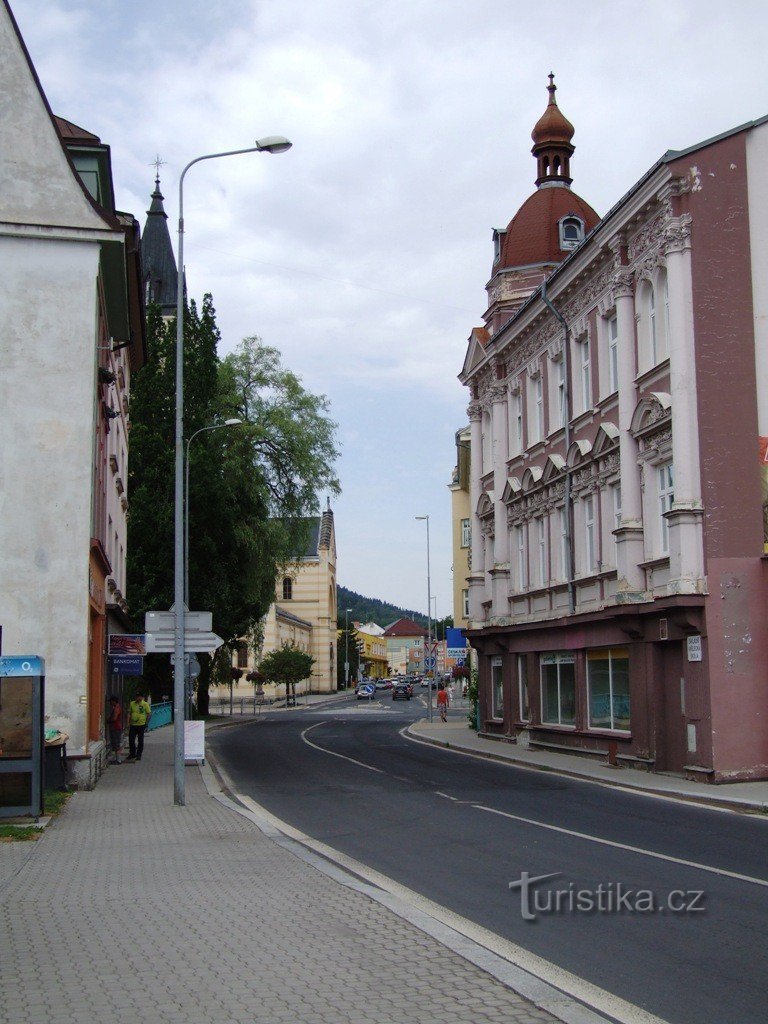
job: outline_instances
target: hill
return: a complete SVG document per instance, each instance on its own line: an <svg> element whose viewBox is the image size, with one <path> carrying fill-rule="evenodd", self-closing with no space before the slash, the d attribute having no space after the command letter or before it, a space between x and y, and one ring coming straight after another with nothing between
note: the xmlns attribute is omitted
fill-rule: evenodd
<svg viewBox="0 0 768 1024"><path fill-rule="evenodd" d="M402 617L407 617L427 629L427 618L422 613L400 607L378 599L363 596L342 586L337 586L338 628L344 628L346 616L345 609L350 609L349 616L349 621L368 622L374 622L383 628Z"/></svg>

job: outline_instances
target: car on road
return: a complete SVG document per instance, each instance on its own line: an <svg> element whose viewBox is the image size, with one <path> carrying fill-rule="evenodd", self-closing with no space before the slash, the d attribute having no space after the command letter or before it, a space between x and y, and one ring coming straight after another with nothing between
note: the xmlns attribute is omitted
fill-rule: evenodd
<svg viewBox="0 0 768 1024"><path fill-rule="evenodd" d="M371 683L361 684L357 689L356 694L358 700L374 700L376 693L376 687Z"/></svg>
<svg viewBox="0 0 768 1024"><path fill-rule="evenodd" d="M410 700L412 697L412 689L409 683L400 681L394 684L392 691L392 700L401 699L405 699Z"/></svg>

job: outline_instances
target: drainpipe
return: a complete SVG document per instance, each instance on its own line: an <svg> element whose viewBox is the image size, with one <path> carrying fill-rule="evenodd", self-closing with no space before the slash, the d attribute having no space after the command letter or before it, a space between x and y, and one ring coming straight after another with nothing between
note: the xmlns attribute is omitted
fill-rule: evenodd
<svg viewBox="0 0 768 1024"><path fill-rule="evenodd" d="M574 559L571 491L571 472L568 462L568 453L570 448L571 392L570 384L571 374L571 366L568 323L547 297L546 278L541 285L541 296L543 302L564 328L564 354L565 366L564 395L565 465L564 498L566 544L567 558L567 578L569 614L575 614Z"/></svg>

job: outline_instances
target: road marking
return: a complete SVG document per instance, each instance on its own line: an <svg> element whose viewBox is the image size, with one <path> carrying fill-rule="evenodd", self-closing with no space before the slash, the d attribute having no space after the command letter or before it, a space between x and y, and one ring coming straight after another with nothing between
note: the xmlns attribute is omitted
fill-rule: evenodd
<svg viewBox="0 0 768 1024"><path fill-rule="evenodd" d="M382 770L373 766L364 763L348 756L323 748L309 740L306 734L312 730L327 723L324 722L318 722L302 731L300 735L302 740L311 747L325 754L343 759L373 772L381 774L387 774Z"/></svg>
<svg viewBox="0 0 768 1024"><path fill-rule="evenodd" d="M710 866L696 862L605 839L525 817L475 803L470 806L479 810L528 824L551 831L588 841L594 843L685 866L710 873L738 880L768 888L768 880L758 878L735 872Z"/></svg>
<svg viewBox="0 0 768 1024"><path fill-rule="evenodd" d="M458 799L448 794L438 791L434 791L436 795L444 798L454 802L460 802Z"/></svg>

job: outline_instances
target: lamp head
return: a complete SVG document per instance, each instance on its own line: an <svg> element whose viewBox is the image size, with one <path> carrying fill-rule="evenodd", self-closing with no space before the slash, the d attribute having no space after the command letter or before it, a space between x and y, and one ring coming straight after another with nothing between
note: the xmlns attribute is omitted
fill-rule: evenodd
<svg viewBox="0 0 768 1024"><path fill-rule="evenodd" d="M423 516L415 516L415 519L419 521L424 521L429 519L429 515L425 515Z"/></svg>
<svg viewBox="0 0 768 1024"><path fill-rule="evenodd" d="M243 421L239 418L231 418L224 421L224 425L230 426L242 424Z"/></svg>
<svg viewBox="0 0 768 1024"><path fill-rule="evenodd" d="M285 152L292 147L292 143L284 137L280 136L269 136L255 141L255 147L257 150L274 154Z"/></svg>

